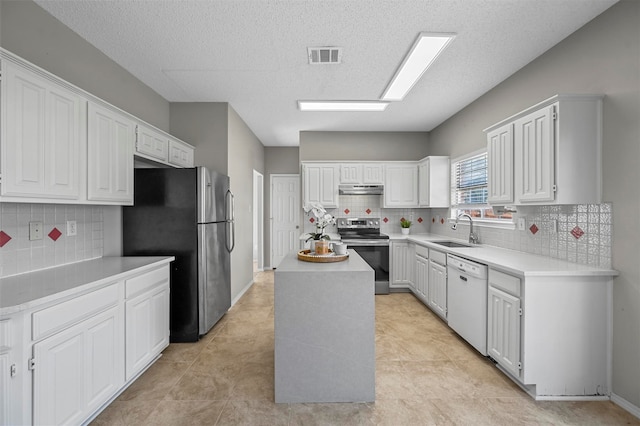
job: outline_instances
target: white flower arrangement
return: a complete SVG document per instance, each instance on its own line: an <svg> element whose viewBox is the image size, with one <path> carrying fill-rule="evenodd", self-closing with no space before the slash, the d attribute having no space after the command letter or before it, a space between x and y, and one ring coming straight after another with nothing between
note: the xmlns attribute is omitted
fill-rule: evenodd
<svg viewBox="0 0 640 426"><path fill-rule="evenodd" d="M312 213L314 215L315 219L316 232L307 234L308 238L304 241L307 242L310 240L319 240L324 239L328 240L331 238L323 232L328 225L334 225L336 222L335 217L328 213L322 205L318 203L306 203L303 208L306 214Z"/></svg>

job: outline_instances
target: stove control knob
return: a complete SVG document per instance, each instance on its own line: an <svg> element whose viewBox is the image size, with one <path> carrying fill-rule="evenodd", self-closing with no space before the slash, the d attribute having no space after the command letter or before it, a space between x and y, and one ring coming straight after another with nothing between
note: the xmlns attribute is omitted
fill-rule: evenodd
<svg viewBox="0 0 640 426"><path fill-rule="evenodd" d="M379 222L377 221L375 221L375 225L378 226L379 224Z"/></svg>

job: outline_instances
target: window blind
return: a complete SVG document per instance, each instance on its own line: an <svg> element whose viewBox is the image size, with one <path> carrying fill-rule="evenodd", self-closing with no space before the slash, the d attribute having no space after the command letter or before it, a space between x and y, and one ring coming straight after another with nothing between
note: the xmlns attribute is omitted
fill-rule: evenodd
<svg viewBox="0 0 640 426"><path fill-rule="evenodd" d="M452 181L454 184L452 197L454 207L460 207L487 204L488 191L487 184L487 152L474 156L454 163Z"/></svg>

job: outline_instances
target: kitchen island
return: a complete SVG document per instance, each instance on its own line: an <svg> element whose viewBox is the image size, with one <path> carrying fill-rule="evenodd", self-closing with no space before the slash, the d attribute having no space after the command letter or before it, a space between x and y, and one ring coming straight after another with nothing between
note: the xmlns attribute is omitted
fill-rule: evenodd
<svg viewBox="0 0 640 426"><path fill-rule="evenodd" d="M375 326L374 271L354 250L348 250L350 256L346 261L331 263L314 263L298 260L296 251L288 254L275 271L275 403L335 402L371 402L375 400Z"/></svg>

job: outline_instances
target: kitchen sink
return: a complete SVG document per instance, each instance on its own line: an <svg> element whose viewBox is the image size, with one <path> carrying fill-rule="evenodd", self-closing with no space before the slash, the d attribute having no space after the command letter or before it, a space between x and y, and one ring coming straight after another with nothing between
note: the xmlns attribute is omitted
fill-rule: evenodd
<svg viewBox="0 0 640 426"><path fill-rule="evenodd" d="M434 244L438 244L444 246L454 248L461 248L472 247L472 245L453 241L433 241Z"/></svg>

